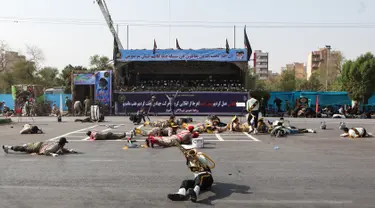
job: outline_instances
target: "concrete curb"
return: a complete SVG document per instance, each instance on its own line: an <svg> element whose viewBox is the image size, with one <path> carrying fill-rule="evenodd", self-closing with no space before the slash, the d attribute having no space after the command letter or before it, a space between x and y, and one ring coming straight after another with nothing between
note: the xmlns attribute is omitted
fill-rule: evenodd
<svg viewBox="0 0 375 208"><path fill-rule="evenodd" d="M4 124L8 124L12 122L13 121L9 118L5 119L0 119L0 125Z"/></svg>

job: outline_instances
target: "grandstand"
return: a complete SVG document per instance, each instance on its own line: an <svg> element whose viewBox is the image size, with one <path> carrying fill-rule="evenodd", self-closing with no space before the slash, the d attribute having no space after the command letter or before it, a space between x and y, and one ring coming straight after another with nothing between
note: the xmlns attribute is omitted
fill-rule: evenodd
<svg viewBox="0 0 375 208"><path fill-rule="evenodd" d="M138 50L124 51L124 54L129 54L126 62L119 72L119 81L116 89L122 91L175 91L179 90L184 91L235 91L244 90L243 85L245 81L247 66L247 62L242 50L235 50L228 54L223 50L218 49L216 50L202 50L185 52L173 50L163 50L163 56L156 57L151 55L147 59L147 52L153 52ZM178 58L167 58L171 56L181 57L196 56L200 56L197 58L202 60L192 60L186 59L182 61ZM129 57L139 57L137 61ZM204 58L204 56L215 56L211 57Z"/></svg>
<svg viewBox="0 0 375 208"><path fill-rule="evenodd" d="M227 43L226 48L208 49L200 49L196 50L190 49L185 50L180 48L176 39L176 49L157 49L155 40L153 50L126 50L120 49L115 62L114 81L114 88L113 95L115 103L115 114L121 114L135 113L140 107L150 105L150 99L152 95L158 94L156 103L158 114L169 113L167 99L165 94L174 94L179 91L176 101L177 113L185 114L230 113L242 111L235 107L235 102L243 102L247 98L245 87L248 64L252 51L245 29L244 31L245 49L230 49ZM210 109L202 110L204 105L211 106ZM221 106L220 109L213 109L212 106Z"/></svg>

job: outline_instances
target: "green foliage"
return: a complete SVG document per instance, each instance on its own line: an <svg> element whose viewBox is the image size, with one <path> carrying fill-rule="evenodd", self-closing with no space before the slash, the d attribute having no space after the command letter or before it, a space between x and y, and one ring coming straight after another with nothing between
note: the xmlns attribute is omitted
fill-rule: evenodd
<svg viewBox="0 0 375 208"><path fill-rule="evenodd" d="M61 86L59 85L63 82L58 77L59 72L57 68L47 67L45 67L43 68L37 72L37 78L39 79L38 83L44 86L48 87L52 87Z"/></svg>
<svg viewBox="0 0 375 208"><path fill-rule="evenodd" d="M253 69L251 68L249 68L246 74L245 87L246 89L250 90L255 89L256 85L256 82L258 79L257 75L253 73Z"/></svg>
<svg viewBox="0 0 375 208"><path fill-rule="evenodd" d="M29 58L23 60L22 58L16 62L8 63L4 52L9 50L8 44L0 40L0 93L11 93L11 86L18 84L36 84L44 86L45 88L56 87L65 87L65 93L71 93L71 84L72 82L71 77L72 73L83 73L94 72L103 70L114 69L108 57L96 55L90 57L89 61L90 65L90 70L87 69L81 66L77 66L67 65L60 73L57 68L49 67L40 68L40 62L44 59L42 51L39 48L31 46L26 46L26 53Z"/></svg>
<svg viewBox="0 0 375 208"><path fill-rule="evenodd" d="M314 72L316 73L312 73L312 74L309 79L310 80L304 80L299 82L301 83L298 90L305 91L321 91L323 87L323 85L321 84L319 76L320 76L318 72Z"/></svg>
<svg viewBox="0 0 375 208"><path fill-rule="evenodd" d="M351 60L344 63L342 70L342 74L341 79L343 88L348 92L350 97L354 100L363 102L363 104L367 104L368 100L372 95L375 89L375 56L369 52L363 55L362 55L353 61Z"/></svg>
<svg viewBox="0 0 375 208"><path fill-rule="evenodd" d="M283 72L282 72L279 83L279 91L294 91L296 88L296 83L297 83L295 75L295 70L287 70Z"/></svg>
<svg viewBox="0 0 375 208"><path fill-rule="evenodd" d="M60 84L65 87L64 92L64 93L69 94L73 91L71 91L72 83L72 73L84 73L89 71L85 68L81 66L77 66L67 65L61 72L59 75L59 80L61 80L61 82Z"/></svg>
<svg viewBox="0 0 375 208"><path fill-rule="evenodd" d="M113 65L109 64L110 60L108 57L104 56L95 55L90 57L90 67L89 71L92 72L107 70L111 70L113 69Z"/></svg>

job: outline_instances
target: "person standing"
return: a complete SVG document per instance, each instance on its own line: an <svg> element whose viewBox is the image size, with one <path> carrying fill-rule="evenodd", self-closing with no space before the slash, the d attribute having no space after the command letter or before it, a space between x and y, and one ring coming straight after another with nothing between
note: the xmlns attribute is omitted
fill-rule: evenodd
<svg viewBox="0 0 375 208"><path fill-rule="evenodd" d="M157 116L156 107L155 108L156 96L154 95L153 94L150 101L150 105L147 113L147 117L149 121L150 121L150 120L149 116L148 116L152 108L153 110L154 116Z"/></svg>
<svg viewBox="0 0 375 208"><path fill-rule="evenodd" d="M277 113L280 113L281 112L281 108L282 100L277 97L276 97L274 101L275 106L276 104L277 109Z"/></svg>
<svg viewBox="0 0 375 208"><path fill-rule="evenodd" d="M174 96L169 96L166 94L167 99L168 97L170 107L171 115L174 116L175 114L175 107L174 109L175 98L176 98L179 91L178 90Z"/></svg>
<svg viewBox="0 0 375 208"><path fill-rule="evenodd" d="M252 133L254 130L254 133L257 133L257 128L259 109L259 101L253 97L252 93L250 91L249 95L249 99L247 100L246 107L248 114L247 122L248 122L249 127L251 127L249 133ZM252 121L253 119L253 123Z"/></svg>
<svg viewBox="0 0 375 208"><path fill-rule="evenodd" d="M86 98L84 101L85 113L84 111L85 115L86 117L88 112L89 113L90 113L91 101L87 95Z"/></svg>
<svg viewBox="0 0 375 208"><path fill-rule="evenodd" d="M72 101L67 97L69 96L66 96L65 101L65 105L68 109L68 114L66 115L71 115L73 112L73 108L72 110L73 105L72 107Z"/></svg>

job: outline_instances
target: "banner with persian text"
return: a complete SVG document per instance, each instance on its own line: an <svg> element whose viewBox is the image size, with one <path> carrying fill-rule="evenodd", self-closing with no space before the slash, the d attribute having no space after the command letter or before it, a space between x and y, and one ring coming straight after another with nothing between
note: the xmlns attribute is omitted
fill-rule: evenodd
<svg viewBox="0 0 375 208"><path fill-rule="evenodd" d="M228 62L247 62L247 51L244 49L230 49L227 54L226 49L211 49L189 50L161 50L157 49L154 54L152 50L121 50L121 58L117 60L122 62L139 61L205 61Z"/></svg>
<svg viewBox="0 0 375 208"><path fill-rule="evenodd" d="M245 109L242 107L236 107L236 102L245 102L247 99L247 92L181 92L178 93L174 103L175 107L175 115L199 115L201 114L205 115L209 114L224 115L240 114ZM150 112L151 116L155 112L161 115L166 114L170 114L170 106L166 95L174 96L176 92L119 92L114 94L117 97L116 102L116 115L122 115L137 112L143 106L147 112L150 107L152 94L156 97L154 108L151 106Z"/></svg>
<svg viewBox="0 0 375 208"><path fill-rule="evenodd" d="M94 85L96 80L95 73L82 73L80 74L73 74L73 84L76 85Z"/></svg>

